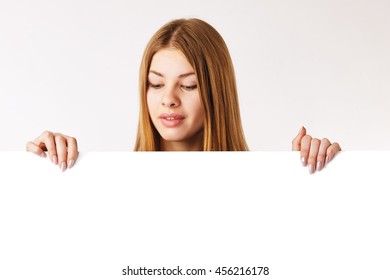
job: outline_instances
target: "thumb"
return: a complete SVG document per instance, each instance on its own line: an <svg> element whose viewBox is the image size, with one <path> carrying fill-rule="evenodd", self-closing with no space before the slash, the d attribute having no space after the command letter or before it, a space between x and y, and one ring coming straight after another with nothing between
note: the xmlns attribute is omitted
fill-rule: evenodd
<svg viewBox="0 0 390 280"><path fill-rule="evenodd" d="M300 151L301 146L301 142L302 138L306 135L306 131L305 127L302 126L302 127L295 138L292 141L292 150L295 151Z"/></svg>

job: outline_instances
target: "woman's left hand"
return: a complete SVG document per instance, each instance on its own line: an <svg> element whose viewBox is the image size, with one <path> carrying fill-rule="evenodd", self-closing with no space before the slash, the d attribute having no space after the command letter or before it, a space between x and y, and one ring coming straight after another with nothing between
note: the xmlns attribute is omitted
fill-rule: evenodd
<svg viewBox="0 0 390 280"><path fill-rule="evenodd" d="M340 145L337 143L331 143L326 137L321 140L312 137L306 134L306 128L302 127L297 136L293 139L292 144L292 151L300 151L300 158L303 166L308 166L309 171L311 174L315 172L323 169L325 165L329 163L333 158L337 152L341 151Z"/></svg>

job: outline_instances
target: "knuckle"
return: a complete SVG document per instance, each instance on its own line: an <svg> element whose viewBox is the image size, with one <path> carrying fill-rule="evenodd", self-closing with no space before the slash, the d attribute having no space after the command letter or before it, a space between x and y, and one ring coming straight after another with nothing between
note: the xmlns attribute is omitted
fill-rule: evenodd
<svg viewBox="0 0 390 280"><path fill-rule="evenodd" d="M302 141L306 142L310 142L312 139L313 138L309 135L305 135L302 140Z"/></svg>
<svg viewBox="0 0 390 280"><path fill-rule="evenodd" d="M314 144L320 145L318 144L320 144L320 140L316 138L312 138L311 141L312 146Z"/></svg>
<svg viewBox="0 0 390 280"><path fill-rule="evenodd" d="M329 139L325 138L322 138L321 140L321 144L327 144L328 145L329 144L330 146L330 142Z"/></svg>
<svg viewBox="0 0 390 280"><path fill-rule="evenodd" d="M341 148L339 144L340 143L334 142L333 144L336 150L339 151L341 150Z"/></svg>
<svg viewBox="0 0 390 280"><path fill-rule="evenodd" d="M54 137L54 138L56 142L61 141L65 138L60 134L56 134Z"/></svg>
<svg viewBox="0 0 390 280"><path fill-rule="evenodd" d="M336 152L338 149L338 145L334 143L332 145L331 144L329 148L332 152Z"/></svg>
<svg viewBox="0 0 390 280"><path fill-rule="evenodd" d="M69 137L68 142L72 143L73 144L77 144L77 142L76 138L72 137Z"/></svg>
<svg viewBox="0 0 390 280"><path fill-rule="evenodd" d="M50 131L47 131L47 130L43 132L42 135L44 138L51 138L55 135Z"/></svg>

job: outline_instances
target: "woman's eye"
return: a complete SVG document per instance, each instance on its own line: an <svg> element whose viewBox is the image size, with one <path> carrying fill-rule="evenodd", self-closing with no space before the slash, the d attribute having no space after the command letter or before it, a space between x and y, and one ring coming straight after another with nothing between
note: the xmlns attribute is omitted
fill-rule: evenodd
<svg viewBox="0 0 390 280"><path fill-rule="evenodd" d="M188 86L182 85L182 88L187 91L191 91L196 89L197 87L197 85Z"/></svg>
<svg viewBox="0 0 390 280"><path fill-rule="evenodd" d="M153 88L154 89L159 89L164 85L160 84L154 84L149 82L149 86Z"/></svg>

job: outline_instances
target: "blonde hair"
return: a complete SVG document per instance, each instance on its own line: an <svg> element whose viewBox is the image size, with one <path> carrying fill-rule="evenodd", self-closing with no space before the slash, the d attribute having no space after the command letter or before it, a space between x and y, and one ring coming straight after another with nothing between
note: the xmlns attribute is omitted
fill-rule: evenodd
<svg viewBox="0 0 390 280"><path fill-rule="evenodd" d="M203 151L247 151L248 147L245 140L241 121L235 76L233 65L228 49L221 35L210 25L202 20L193 18L194 19L179 19L171 21L159 29L150 40L144 52L140 68L139 84L140 100L139 122L135 148L136 151L158 151L160 136L150 118L146 98L148 87L148 76L152 59L155 53L164 48L174 48L180 50L185 56L193 68L196 74L201 103L203 107L204 114Z"/></svg>

